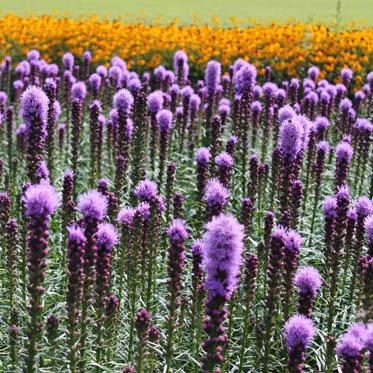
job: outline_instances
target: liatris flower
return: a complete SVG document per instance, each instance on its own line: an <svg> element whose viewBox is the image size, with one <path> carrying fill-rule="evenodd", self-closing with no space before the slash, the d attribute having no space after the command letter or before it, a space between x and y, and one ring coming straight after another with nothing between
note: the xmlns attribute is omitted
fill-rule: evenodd
<svg viewBox="0 0 373 373"><path fill-rule="evenodd" d="M313 207L311 223L311 234L313 233L314 225L318 203L319 203L319 199L321 188L321 184L325 167L325 162L326 156L329 150L329 146L326 141L322 141L317 144L316 151L316 160L313 166L313 170L312 170L314 177L314 191L315 189L314 196Z"/></svg>
<svg viewBox="0 0 373 373"><path fill-rule="evenodd" d="M171 199L173 194L174 188L175 178L176 168L176 164L173 162L169 162L167 166L167 171L166 186L165 190L166 206L166 215L168 221L170 215Z"/></svg>
<svg viewBox="0 0 373 373"><path fill-rule="evenodd" d="M5 116L6 120L7 140L7 153L8 159L9 175L8 179L13 179L15 175L13 175L13 168L14 164L12 156L13 150L12 151L13 145L13 107L11 106L7 108ZM8 180L8 188L11 188L11 180Z"/></svg>
<svg viewBox="0 0 373 373"><path fill-rule="evenodd" d="M302 147L304 134L303 117L299 116L282 122L280 130L280 136L279 143L282 153L281 178L284 182L280 195L280 201L281 221L284 225L288 226L290 222L289 220L290 216L289 207L289 199L293 182L293 175L296 171L297 165L297 160Z"/></svg>
<svg viewBox="0 0 373 373"><path fill-rule="evenodd" d="M232 156L225 152L224 152L219 155L215 157L215 162L218 168L219 178L220 182L225 186L223 187L229 188L230 184L230 180L232 172L233 166L233 160Z"/></svg>
<svg viewBox="0 0 373 373"><path fill-rule="evenodd" d="M184 215L184 206L185 199L182 193L180 192L176 192L173 199L173 215L174 219L182 219Z"/></svg>
<svg viewBox="0 0 373 373"><path fill-rule="evenodd" d="M145 179L145 180L141 181L135 188L134 193L135 195L140 201L149 203L154 202L158 193L157 185L153 182Z"/></svg>
<svg viewBox="0 0 373 373"><path fill-rule="evenodd" d="M317 292L320 287L322 283L321 277L318 271L314 267L306 266L302 267L296 272L294 280L295 285L298 289L299 293L298 304L298 312L303 315L307 317L311 317L312 311L312 305L313 301L317 294Z"/></svg>
<svg viewBox="0 0 373 373"><path fill-rule="evenodd" d="M111 264L112 256L111 252L113 248L118 242L118 235L113 225L109 223L102 223L98 225L95 236L97 248L96 275L96 294L97 320L96 359L97 363L101 363L103 348L102 344L103 330L103 322L102 318L105 313L105 301L109 295L111 275Z"/></svg>
<svg viewBox="0 0 373 373"><path fill-rule="evenodd" d="M81 342L80 347L81 355L81 359L79 363L80 368L84 368L86 363L85 358L87 334L87 328L90 316L89 307L93 294L93 286L95 282L96 274L97 248L95 235L100 221L105 217L107 210L107 200L102 194L95 190L92 190L78 197L78 209L83 216L84 232L87 240L84 258L84 278L83 297L81 323Z"/></svg>
<svg viewBox="0 0 373 373"><path fill-rule="evenodd" d="M343 141L338 144L335 150L336 158L335 178L335 182L336 188L346 184L350 165L352 158L353 153L353 149L349 143Z"/></svg>
<svg viewBox="0 0 373 373"><path fill-rule="evenodd" d="M284 247L284 262L283 260L284 270L283 278L284 288L283 300L284 310L284 318L288 320L289 314L290 316L291 297L293 286L294 274L296 270L298 263L299 256L302 242L302 238L297 231L292 230L287 232L285 236Z"/></svg>
<svg viewBox="0 0 373 373"><path fill-rule="evenodd" d="M144 359L147 345L149 337L149 331L151 326L152 316L146 309L142 308L137 311L136 316L135 325L137 333L138 340L137 347L137 362L136 371L139 373L144 373Z"/></svg>
<svg viewBox="0 0 373 373"><path fill-rule="evenodd" d="M212 120L211 125L211 136L208 137L209 141L211 156L212 159L215 159L215 157L219 148L220 144L221 125L221 121L219 116L215 116ZM211 173L213 172L214 168L214 163L210 162Z"/></svg>
<svg viewBox="0 0 373 373"><path fill-rule="evenodd" d="M167 157L168 147L169 134L172 128L172 122L173 116L171 111L167 110L162 110L157 113L156 118L157 123L160 133L160 150L159 154L160 160L159 166L158 185L160 189L163 183L164 165Z"/></svg>
<svg viewBox="0 0 373 373"><path fill-rule="evenodd" d="M357 149L357 160L356 158L357 168L354 183L355 189L360 182L359 193L361 195L365 177L366 167L369 163L368 156L369 158L370 137L373 132L373 126L371 122L367 120L363 119L357 119L356 123L354 126L355 135L357 144L356 143L355 149Z"/></svg>
<svg viewBox="0 0 373 373"><path fill-rule="evenodd" d="M197 184L198 200L201 201L202 199L207 182L208 174L208 167L210 160L210 152L208 148L201 148L197 150L195 158L197 165Z"/></svg>
<svg viewBox="0 0 373 373"><path fill-rule="evenodd" d="M59 148L60 156L61 160L62 158L63 152L64 150L65 142L65 138L66 124L65 123L61 123L58 130Z"/></svg>
<svg viewBox="0 0 373 373"><path fill-rule="evenodd" d="M25 213L28 218L28 255L29 283L28 287L30 299L30 306L29 313L30 317L28 327L28 341L26 365L28 372L32 372L38 369L38 356L39 344L42 338L42 332L43 328L42 323L43 297L44 289L43 287L45 274L44 272L47 266L46 257L48 253L48 238L49 234L48 230L50 217L59 205L59 198L55 190L49 183L43 181L39 184L35 184L29 187L24 194L23 201L25 205Z"/></svg>
<svg viewBox="0 0 373 373"><path fill-rule="evenodd" d="M335 315L335 307L334 305L338 288L337 284L340 270L341 254L344 243L347 225L347 216L350 200L350 195L347 187L343 186L338 189L338 191L335 196L336 200L336 209L335 226L332 237L326 237L327 240L331 240L332 242L330 246L330 264L328 270L328 277L329 281L328 286L329 291L328 304L327 332L329 337L327 343L326 366L328 371L332 365L332 353L334 346L333 338L331 337L332 327Z"/></svg>
<svg viewBox="0 0 373 373"><path fill-rule="evenodd" d="M355 234L355 241L353 246L352 259L352 276L350 286L350 300L352 301L354 297L355 293L356 287L359 287L358 270L358 266L359 258L362 253L362 242L364 242L365 226L365 221L367 217L373 213L373 202L367 197L363 196L356 201L354 206L357 216Z"/></svg>
<svg viewBox="0 0 373 373"><path fill-rule="evenodd" d="M269 255L267 269L267 293L265 301L265 305L266 313L264 319L265 330L264 339L264 371L268 369L270 349L271 347L271 341L273 334L273 327L274 321L273 319L279 298L280 292L281 273L283 266L284 248L286 236L286 231L281 227L279 227L272 233L269 245Z"/></svg>
<svg viewBox="0 0 373 373"><path fill-rule="evenodd" d="M227 341L223 324L227 315L227 311L225 304L231 297L238 285L238 279L240 267L242 262L243 242L244 237L243 228L233 216L221 214L213 218L206 226L206 231L203 238L204 244L203 257L204 269L207 275L205 283L205 287L208 297L205 310L206 316L204 323L204 329L208 336L202 346L205 352L201 365L202 372L212 372L224 361L224 347Z"/></svg>
<svg viewBox="0 0 373 373"><path fill-rule="evenodd" d="M96 169L97 157L96 153L97 145L97 140L99 129L98 131L99 125L99 120L101 113L101 102L98 100L94 100L89 107L89 122L90 144L90 185L93 186L96 178Z"/></svg>
<svg viewBox="0 0 373 373"><path fill-rule="evenodd" d="M290 199L291 207L291 227L295 229L296 229L298 224L299 218L299 212L303 195L303 190L304 190L302 181L298 179L293 182L293 183L291 191L291 201Z"/></svg>
<svg viewBox="0 0 373 373"><path fill-rule="evenodd" d="M227 153L234 159L235 152L237 143L238 143L238 139L237 136L233 135L232 134L228 140L227 139L226 146L226 153Z"/></svg>
<svg viewBox="0 0 373 373"><path fill-rule="evenodd" d="M188 62L188 58L185 52L181 50L178 50L174 55L174 69L176 74L177 80L177 84L181 87L183 87L186 82L188 78L189 70Z"/></svg>
<svg viewBox="0 0 373 373"><path fill-rule="evenodd" d="M21 95L20 113L27 126L27 130L26 134L27 138L27 153L28 175L31 182L36 182L38 181L35 175L36 171L44 157L44 149L46 133L46 124L49 100L45 93L41 89L34 86L31 86Z"/></svg>
<svg viewBox="0 0 373 373"><path fill-rule="evenodd" d="M253 154L250 159L249 164L250 182L249 180L248 187L248 195L251 199L253 201L257 200L256 199L259 186L259 161L258 157L254 154Z"/></svg>
<svg viewBox="0 0 373 373"><path fill-rule="evenodd" d="M49 366L50 366L52 370L56 368L56 351L58 343L57 341L58 337L59 329L60 322L57 316L53 314L50 314L47 319L46 324L46 332L49 346L51 355Z"/></svg>
<svg viewBox="0 0 373 373"><path fill-rule="evenodd" d="M89 78L89 84L94 100L98 99L99 93L100 92L102 79L100 75L96 73L93 73Z"/></svg>
<svg viewBox="0 0 373 373"><path fill-rule="evenodd" d="M296 373L303 373L303 365L305 358L304 353L310 343L314 337L315 331L312 321L308 318L301 315L293 315L285 325L283 333L287 343L288 353L289 356L288 361L288 366L289 372Z"/></svg>
<svg viewBox="0 0 373 373"><path fill-rule="evenodd" d="M66 299L67 307L68 328L67 330L69 338L69 352L70 368L72 372L75 372L78 358L79 351L77 347L77 342L79 335L77 328L80 317L80 307L82 302L84 275L84 254L86 242L86 238L82 229L77 226L70 226L68 229L67 249L68 262L67 273L68 279Z"/></svg>
<svg viewBox="0 0 373 373"><path fill-rule="evenodd" d="M244 226L245 238L245 244L246 244L251 232L252 223L253 205L251 199L247 197L248 198L243 198L241 202L241 208L240 221L243 225Z"/></svg>
<svg viewBox="0 0 373 373"><path fill-rule="evenodd" d="M72 120L72 128L71 139L72 137L71 149L72 169L75 175L77 175L78 169L78 164L80 144L80 137L83 118L83 103L85 98L86 92L86 88L84 82L80 82L73 84L71 91L72 95L72 110L71 114ZM75 182L74 184L74 194L75 192Z"/></svg>
<svg viewBox="0 0 373 373"><path fill-rule="evenodd" d="M205 294L203 286L203 278L204 278L202 265L204 244L202 240L195 240L191 246L192 260L192 303L191 322L191 326L193 337L193 342L199 344L200 337L202 330L202 326L201 324L203 300Z"/></svg>
<svg viewBox="0 0 373 373"><path fill-rule="evenodd" d="M205 74L205 81L206 87L209 93L210 94L214 94L216 91L221 79L221 66L219 62L212 60L207 63Z"/></svg>
<svg viewBox="0 0 373 373"><path fill-rule="evenodd" d="M341 76L343 83L346 87L348 87L352 79L353 75L353 71L350 69L346 67L341 70Z"/></svg>
<svg viewBox="0 0 373 373"><path fill-rule="evenodd" d="M257 274L258 274L258 269L259 263L257 255L254 253L249 253L246 258L244 264L244 283L245 299L244 297L245 305L244 324L243 329L243 333L240 352L239 372L243 372L243 366L245 354L247 343L247 338L249 330L251 303L253 300L255 295Z"/></svg>
<svg viewBox="0 0 373 373"><path fill-rule="evenodd" d="M338 356L343 360L342 370L344 373L353 372L358 372L362 371L362 366L364 343L364 336L359 336L349 331L345 334L344 334L338 343L336 347L336 351Z"/></svg>
<svg viewBox="0 0 373 373"><path fill-rule="evenodd" d="M64 175L63 183L62 200L62 208L63 212L62 217L62 229L65 235L67 226L71 224L74 219L75 208L75 204L73 196L74 182L74 176L73 171L67 170Z"/></svg>
<svg viewBox="0 0 373 373"><path fill-rule="evenodd" d="M206 204L207 208L207 212L209 220L214 216L216 216L223 212L226 205L228 201L230 195L228 190L216 179L210 179L206 185L203 200Z"/></svg>
<svg viewBox="0 0 373 373"><path fill-rule="evenodd" d="M125 261L129 254L131 242L129 242L127 238L131 235L133 228L133 221L135 213L135 208L123 208L118 214L117 220L121 227L121 239L120 255L118 260L119 276L119 302L121 302L123 290L123 283L125 271Z"/></svg>
<svg viewBox="0 0 373 373"><path fill-rule="evenodd" d="M63 65L65 70L73 71L74 63L74 57L72 53L68 52L64 54L62 58Z"/></svg>
<svg viewBox="0 0 373 373"><path fill-rule="evenodd" d="M0 195L0 219L1 241L3 248L5 243L3 239L5 232L5 227L9 220L10 216L11 203L7 192L1 192Z"/></svg>
<svg viewBox="0 0 373 373"><path fill-rule="evenodd" d="M169 298L168 309L169 313L167 334L166 355L166 361L167 371L170 371L173 355L173 338L175 331L177 317L177 313L180 303L180 298L182 287L182 277L184 266L185 257L184 248L184 242L188 237L188 233L184 221L177 219L175 219L168 228L167 233L170 244L168 252L168 286Z"/></svg>
<svg viewBox="0 0 373 373"><path fill-rule="evenodd" d="M261 117L262 109L263 111L262 106L260 102L259 101L255 101L251 104L252 122L252 137L251 139L252 147L255 148L257 136L257 132L259 127Z"/></svg>

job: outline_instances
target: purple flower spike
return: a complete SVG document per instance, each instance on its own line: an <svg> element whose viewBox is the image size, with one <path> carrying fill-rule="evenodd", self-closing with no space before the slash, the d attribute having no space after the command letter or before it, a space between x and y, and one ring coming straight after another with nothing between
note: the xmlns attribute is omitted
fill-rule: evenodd
<svg viewBox="0 0 373 373"><path fill-rule="evenodd" d="M351 361L358 360L360 357L361 352L363 349L363 344L359 339L348 333L346 333L338 343L336 349L337 355L346 361L350 362Z"/></svg>
<svg viewBox="0 0 373 373"><path fill-rule="evenodd" d="M188 237L188 234L185 223L183 220L179 219L175 219L168 228L167 230L167 234L169 238L169 240L173 243L181 242L185 241Z"/></svg>
<svg viewBox="0 0 373 373"><path fill-rule="evenodd" d="M54 212L60 204L60 199L55 189L47 181L43 181L38 184L32 185L27 189L23 198L23 202L25 203L26 211L26 216L39 217L48 217L54 213Z"/></svg>
<svg viewBox="0 0 373 373"><path fill-rule="evenodd" d="M197 150L195 158L196 162L199 164L201 163L206 164L209 162L210 158L210 152L208 148L206 148L202 147Z"/></svg>
<svg viewBox="0 0 373 373"><path fill-rule="evenodd" d="M112 224L108 223L102 223L97 226L99 227L98 228L96 234L96 241L97 245L103 247L107 251L111 251L114 246L118 243L118 234L115 228Z"/></svg>
<svg viewBox="0 0 373 373"><path fill-rule="evenodd" d="M128 227L131 227L133 223L133 221L135 214L135 209L130 207L131 208L125 208L121 210L118 214L117 219L118 223L124 225Z"/></svg>
<svg viewBox="0 0 373 373"><path fill-rule="evenodd" d="M73 84L71 90L72 98L75 99L82 101L84 100L87 92L86 90L86 86L84 82L78 82Z"/></svg>
<svg viewBox="0 0 373 373"><path fill-rule="evenodd" d="M372 214L373 210L373 204L372 200L365 196L359 198L358 199L355 203L354 207L358 216L363 218L364 219L371 214Z"/></svg>
<svg viewBox="0 0 373 373"><path fill-rule="evenodd" d="M298 116L291 119L286 120L281 124L280 133L280 146L283 152L288 156L294 159L298 154L302 147L304 131L303 123Z"/></svg>
<svg viewBox="0 0 373 373"><path fill-rule="evenodd" d="M161 110L157 113L156 117L157 123L161 132L168 133L172 128L172 123L173 115L171 111L169 110Z"/></svg>
<svg viewBox="0 0 373 373"><path fill-rule="evenodd" d="M238 223L237 219L231 215L220 214L219 216L213 218L206 226L206 232L203 237L204 247L203 254L204 270L207 274L207 278L205 284L205 288L208 292L209 299L216 296L220 296L227 300L231 299L232 294L238 285L238 278L240 267L242 263L242 257L244 233L244 227Z"/></svg>
<svg viewBox="0 0 373 373"><path fill-rule="evenodd" d="M230 194L228 190L222 185L218 179L210 179L207 184L205 188L204 195L203 199L207 206L210 211L210 216L219 215L223 210L228 201Z"/></svg>
<svg viewBox="0 0 373 373"><path fill-rule="evenodd" d="M163 92L158 90L159 91L155 91L150 94L149 95L147 99L147 107L150 113L156 113L160 111L162 109L164 100L163 96Z"/></svg>
<svg viewBox="0 0 373 373"><path fill-rule="evenodd" d="M320 274L316 268L310 266L300 267L295 276L295 284L299 289L301 293L308 293L314 297L316 296L318 290L322 284L322 280Z"/></svg>
<svg viewBox="0 0 373 373"><path fill-rule="evenodd" d="M157 185L153 182L149 180L142 180L136 187L134 192L135 196L139 198L142 201L153 201L156 196L158 192Z"/></svg>
<svg viewBox="0 0 373 373"><path fill-rule="evenodd" d="M21 97L20 108L20 113L26 123L29 123L33 120L39 119L43 122L45 122L47 118L49 100L47 96L44 91L37 87L31 86L23 93Z"/></svg>
<svg viewBox="0 0 373 373"><path fill-rule="evenodd" d="M219 62L211 60L207 64L205 75L205 81L207 89L210 93L216 92L217 88L220 83L221 79L221 66Z"/></svg>
<svg viewBox="0 0 373 373"><path fill-rule="evenodd" d="M89 218L98 220L102 220L105 216L107 212L108 203L106 197L96 190L92 190L78 197L78 208L81 213L85 218Z"/></svg>
<svg viewBox="0 0 373 373"><path fill-rule="evenodd" d="M315 329L311 320L302 315L294 315L289 319L285 325L284 330L284 335L286 339L287 345L289 350L291 350L299 348L303 350L307 348L309 344L312 340L315 333Z"/></svg>
<svg viewBox="0 0 373 373"><path fill-rule="evenodd" d="M353 149L349 143L347 142L340 142L342 143L338 144L335 150L336 156L339 161L342 162L342 161L348 164L351 162L352 157L353 153Z"/></svg>
<svg viewBox="0 0 373 373"><path fill-rule="evenodd" d="M131 92L126 89L122 89L119 91L114 95L113 104L116 109L125 113L129 113L132 107L134 100L132 95Z"/></svg>
<svg viewBox="0 0 373 373"><path fill-rule="evenodd" d="M335 197L327 197L324 199L323 206L323 212L326 218L335 218L337 213L337 201Z"/></svg>

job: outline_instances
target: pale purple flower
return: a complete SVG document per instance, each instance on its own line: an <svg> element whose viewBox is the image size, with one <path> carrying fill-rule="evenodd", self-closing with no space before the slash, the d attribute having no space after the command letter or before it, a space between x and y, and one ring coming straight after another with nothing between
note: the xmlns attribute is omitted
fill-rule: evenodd
<svg viewBox="0 0 373 373"><path fill-rule="evenodd" d="M304 266L299 269L296 273L294 281L295 285L299 288L300 292L304 294L311 294L314 298L316 295L318 290L322 284L322 280L320 274L316 268L309 266Z"/></svg>
<svg viewBox="0 0 373 373"><path fill-rule="evenodd" d="M220 296L229 301L232 294L238 285L238 277L242 260L244 232L244 227L238 223L237 219L231 215L220 214L219 216L213 218L206 226L206 231L203 237L204 246L203 255L203 260L204 270L207 274L205 285L207 291L210 299L216 296Z"/></svg>
<svg viewBox="0 0 373 373"><path fill-rule="evenodd" d="M102 220L105 216L107 212L108 204L106 197L96 190L92 190L78 197L78 208L81 213L84 217L93 219Z"/></svg>
<svg viewBox="0 0 373 373"><path fill-rule="evenodd" d="M98 227L97 231L95 235L97 244L102 247L107 251L111 251L114 246L118 243L118 234L115 228L112 224L108 223L102 223L98 225Z"/></svg>
<svg viewBox="0 0 373 373"><path fill-rule="evenodd" d="M49 184L49 182L43 180L38 184L31 185L26 191L22 199L25 205L26 211L26 216L39 217L48 217L54 213L54 212L60 204L60 198L56 191L54 187Z"/></svg>

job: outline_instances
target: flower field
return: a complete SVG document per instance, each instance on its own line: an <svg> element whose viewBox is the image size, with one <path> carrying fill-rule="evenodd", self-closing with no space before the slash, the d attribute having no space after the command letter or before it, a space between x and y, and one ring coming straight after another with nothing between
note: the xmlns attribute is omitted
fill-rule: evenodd
<svg viewBox="0 0 373 373"><path fill-rule="evenodd" d="M373 369L373 159L372 151L373 77L371 61L373 28L335 33L324 26L300 24L223 29L204 26L154 26L106 21L6 16L0 19L0 50L4 55L0 69L0 372L206 372L325 372L366 373Z"/></svg>
<svg viewBox="0 0 373 373"><path fill-rule="evenodd" d="M251 27L245 28L238 27L224 28L205 25L201 26L153 25L134 23L123 23L119 21L103 21L96 17L85 19L72 19L49 16L23 18L11 15L0 18L0 50L4 56L10 53L18 60L31 48L38 48L48 62L57 61L65 51L69 50L77 56L81 56L86 49L91 50L94 63L107 63L108 56L119 55L126 60L128 66L142 72L162 64L170 68L172 64L172 55L177 48L187 51L191 64L191 77L202 78L205 65L210 59L218 59L226 69L238 58L247 59L257 66L259 75L264 75L264 65L271 64L278 79L304 76L306 67L316 64L321 68L320 79L327 78L337 83L340 69L347 65L354 70L356 83L361 85L366 74L372 69L373 39L373 28L360 28L338 32L334 31L325 25L315 25L299 23L291 24L275 24L265 25L255 24Z"/></svg>

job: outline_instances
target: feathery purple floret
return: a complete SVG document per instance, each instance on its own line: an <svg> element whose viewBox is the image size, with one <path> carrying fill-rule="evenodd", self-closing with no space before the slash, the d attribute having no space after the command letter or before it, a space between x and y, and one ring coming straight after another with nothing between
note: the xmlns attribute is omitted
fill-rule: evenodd
<svg viewBox="0 0 373 373"><path fill-rule="evenodd" d="M81 213L84 217L93 219L102 220L105 216L107 212L108 204L106 197L96 190L92 190L78 197L78 208Z"/></svg>
<svg viewBox="0 0 373 373"><path fill-rule="evenodd" d="M47 217L51 215L56 209L60 204L60 199L54 187L50 185L48 181L42 181L38 184L35 184L30 186L26 191L24 196L22 199L25 205L26 209L26 215L34 217Z"/></svg>
<svg viewBox="0 0 373 373"><path fill-rule="evenodd" d="M168 133L172 128L172 123L173 115L171 111L166 109L162 109L164 110L161 110L157 113L156 118L158 126L161 132Z"/></svg>
<svg viewBox="0 0 373 373"><path fill-rule="evenodd" d="M195 159L197 163L208 163L210 159L210 150L207 148L201 147L203 148L199 148L196 153Z"/></svg>
<svg viewBox="0 0 373 373"><path fill-rule="evenodd" d="M294 315L289 319L285 325L284 330L284 335L286 339L287 345L290 350L298 348L306 349L312 340L315 333L315 329L312 321L308 318L302 315Z"/></svg>
<svg viewBox="0 0 373 373"><path fill-rule="evenodd" d="M302 147L304 132L303 122L301 121L299 115L290 119L286 120L282 122L280 129L280 146L285 155L294 158L298 155Z"/></svg>
<svg viewBox="0 0 373 373"><path fill-rule="evenodd" d="M210 93L216 92L217 88L220 83L221 77L221 66L219 62L212 60L207 63L207 65L205 75L205 81L207 89Z"/></svg>
<svg viewBox="0 0 373 373"><path fill-rule="evenodd" d="M150 113L156 113L160 111L162 109L164 100L162 91L156 90L158 91L155 91L150 94L149 95L147 99L147 107Z"/></svg>
<svg viewBox="0 0 373 373"><path fill-rule="evenodd" d="M98 228L96 234L95 234L97 246L98 245L104 248L105 248L106 251L110 251L118 242L118 234L115 228L112 224L108 223L102 223L98 225Z"/></svg>
<svg viewBox="0 0 373 373"><path fill-rule="evenodd" d="M153 181L147 180L142 180L136 187L134 192L135 196L139 198L142 201L149 201L153 200L156 196L158 192L157 186Z"/></svg>
<svg viewBox="0 0 373 373"><path fill-rule="evenodd" d="M78 82L73 84L71 90L71 94L73 99L77 99L81 101L83 101L85 98L87 92L86 91L86 86L84 82Z"/></svg>
<svg viewBox="0 0 373 373"><path fill-rule="evenodd" d="M308 294L308 293L315 297L319 288L321 287L322 281L320 274L316 268L310 266L301 267L296 273L294 283L299 289L301 293Z"/></svg>
<svg viewBox="0 0 373 373"><path fill-rule="evenodd" d="M203 199L207 205L207 206L211 207L220 206L225 206L228 200L229 196L230 195L228 190L222 185L218 179L210 179L207 184L205 188L205 191Z"/></svg>
<svg viewBox="0 0 373 373"><path fill-rule="evenodd" d="M344 141L337 145L336 150L335 148L336 157L338 161L342 161L348 164L350 164L351 160L352 160L353 150L352 146L348 143Z"/></svg>
<svg viewBox="0 0 373 373"><path fill-rule="evenodd" d="M168 236L170 241L175 243L177 242L181 242L185 241L188 237L188 233L186 227L185 221L184 221L180 219L174 219L169 227L168 227L167 232L167 236Z"/></svg>
<svg viewBox="0 0 373 373"><path fill-rule="evenodd" d="M204 270L207 275L205 286L210 299L218 295L222 296L224 299L229 300L232 294L238 285L238 277L242 260L244 232L244 227L238 223L237 219L231 215L226 215L222 214L214 218L206 226L206 231L203 237L204 246L203 255Z"/></svg>
<svg viewBox="0 0 373 373"><path fill-rule="evenodd" d="M335 197L327 197L324 199L323 206L323 212L326 217L331 218L335 218L337 213L337 201Z"/></svg>
<svg viewBox="0 0 373 373"><path fill-rule="evenodd" d="M129 113L131 110L134 100L132 93L126 89L122 89L119 91L114 95L113 102L114 107L119 111L126 112L124 113Z"/></svg>
<svg viewBox="0 0 373 373"><path fill-rule="evenodd" d="M22 95L20 105L20 114L23 118L26 124L33 120L38 119L45 123L47 116L49 100L47 96L44 91L39 88L34 86L29 86L26 90Z"/></svg>

